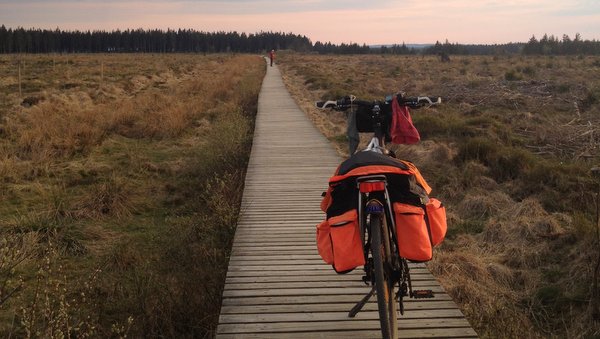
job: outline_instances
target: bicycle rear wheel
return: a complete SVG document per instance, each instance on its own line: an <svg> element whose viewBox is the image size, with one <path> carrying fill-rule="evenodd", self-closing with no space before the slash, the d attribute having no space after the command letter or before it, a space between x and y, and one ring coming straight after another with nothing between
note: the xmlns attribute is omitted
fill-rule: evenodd
<svg viewBox="0 0 600 339"><path fill-rule="evenodd" d="M375 279L375 284L377 295L378 308L382 334L384 339L390 338L394 339L398 337L398 327L396 307L396 301L394 297L394 283L392 279L391 247L389 234L385 222L384 216L371 215L370 224L370 229L372 233L371 248L373 258Z"/></svg>

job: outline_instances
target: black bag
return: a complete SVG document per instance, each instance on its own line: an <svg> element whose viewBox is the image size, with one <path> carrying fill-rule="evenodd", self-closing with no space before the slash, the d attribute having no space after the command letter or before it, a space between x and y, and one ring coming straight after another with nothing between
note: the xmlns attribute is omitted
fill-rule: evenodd
<svg viewBox="0 0 600 339"><path fill-rule="evenodd" d="M372 109L368 107L360 106L356 110L356 125L358 132L363 133L373 133ZM379 106L381 110L380 113L383 118L383 129L385 133L385 138L386 142L391 141L391 137L389 131L391 125L392 117L392 113L391 104L383 104Z"/></svg>

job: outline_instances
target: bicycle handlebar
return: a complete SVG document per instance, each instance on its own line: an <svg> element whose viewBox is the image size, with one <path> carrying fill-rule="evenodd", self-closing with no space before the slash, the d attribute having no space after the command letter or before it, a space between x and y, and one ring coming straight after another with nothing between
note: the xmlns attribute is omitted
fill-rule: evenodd
<svg viewBox="0 0 600 339"><path fill-rule="evenodd" d="M336 100L319 101L315 103L316 107L322 109L329 108L337 110L345 110L355 106L372 108L376 105L391 104L393 97L391 96L387 96L385 101L373 101L357 100L352 96L346 96L346 97ZM429 106L441 104L441 97L431 97L427 96L411 97L404 97L398 93L397 97L398 103L402 106L406 106L417 109L425 106Z"/></svg>

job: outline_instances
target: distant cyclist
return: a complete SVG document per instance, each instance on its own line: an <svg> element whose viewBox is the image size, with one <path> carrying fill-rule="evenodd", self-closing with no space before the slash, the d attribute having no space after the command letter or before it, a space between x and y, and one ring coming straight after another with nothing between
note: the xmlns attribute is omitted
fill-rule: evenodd
<svg viewBox="0 0 600 339"><path fill-rule="evenodd" d="M273 65L274 60L275 56L275 51L273 50L272 49L269 53L270 63L271 68Z"/></svg>

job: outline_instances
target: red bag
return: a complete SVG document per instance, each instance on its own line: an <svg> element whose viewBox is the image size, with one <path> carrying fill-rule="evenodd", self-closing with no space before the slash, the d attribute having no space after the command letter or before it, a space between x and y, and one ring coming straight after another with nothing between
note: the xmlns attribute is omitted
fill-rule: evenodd
<svg viewBox="0 0 600 339"><path fill-rule="evenodd" d="M395 95L392 102L392 120L390 128L391 142L395 144L412 144L416 143L420 140L420 136L412 121L408 107L406 106L399 105Z"/></svg>

